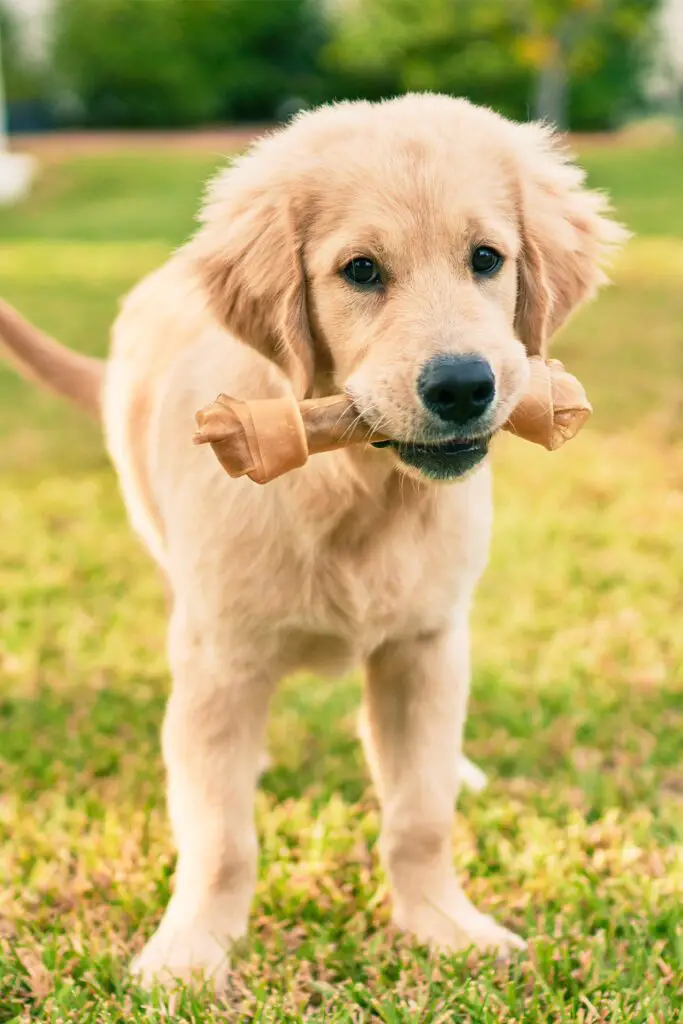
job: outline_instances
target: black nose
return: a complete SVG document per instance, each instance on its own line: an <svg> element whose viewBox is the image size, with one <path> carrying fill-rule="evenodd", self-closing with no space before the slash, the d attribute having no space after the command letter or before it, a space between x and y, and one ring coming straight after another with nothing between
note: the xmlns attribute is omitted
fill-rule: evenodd
<svg viewBox="0 0 683 1024"><path fill-rule="evenodd" d="M480 357L469 355L455 356L437 356L424 366L418 382L418 393L427 409L442 420L451 423L463 425L481 416L492 402L495 392L495 379L489 363Z"/></svg>

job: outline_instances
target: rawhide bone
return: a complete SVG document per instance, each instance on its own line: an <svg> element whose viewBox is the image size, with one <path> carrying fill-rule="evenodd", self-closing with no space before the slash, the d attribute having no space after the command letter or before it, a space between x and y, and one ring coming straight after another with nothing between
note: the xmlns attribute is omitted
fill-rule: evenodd
<svg viewBox="0 0 683 1024"><path fill-rule="evenodd" d="M193 438L195 445L209 443L222 466L231 477L247 476L256 483L264 484L304 464L309 456L359 443L388 440L387 435L373 430L360 416L351 399L346 394L297 402L293 396L249 401L236 400L222 394L215 401L196 414L197 430ZM579 381L565 370L561 362L533 357L529 360L531 373L528 389L503 428L526 440L539 444L549 450L556 450L576 434L591 414L592 408Z"/></svg>

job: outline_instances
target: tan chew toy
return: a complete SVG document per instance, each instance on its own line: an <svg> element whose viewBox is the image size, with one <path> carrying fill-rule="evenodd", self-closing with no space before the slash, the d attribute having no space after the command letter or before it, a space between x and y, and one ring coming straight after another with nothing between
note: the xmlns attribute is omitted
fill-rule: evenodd
<svg viewBox="0 0 683 1024"><path fill-rule="evenodd" d="M255 482L263 484L304 465L309 456L353 444L388 440L387 435L373 430L360 416L351 399L343 395L297 402L293 397L247 401L236 400L221 394L215 401L196 414L198 428L194 436L195 445L209 443L224 469L232 477L247 476ZM530 361L531 374L527 391L503 428L524 439L554 451L576 435L593 411L580 382L565 370L559 361L532 357Z"/></svg>

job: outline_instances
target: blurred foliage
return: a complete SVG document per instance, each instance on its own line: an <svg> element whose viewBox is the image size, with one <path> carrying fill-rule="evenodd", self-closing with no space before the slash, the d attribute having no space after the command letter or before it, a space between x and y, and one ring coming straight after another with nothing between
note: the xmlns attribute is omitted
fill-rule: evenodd
<svg viewBox="0 0 683 1024"><path fill-rule="evenodd" d="M8 96L16 102L32 101L44 95L47 87L45 72L30 60L20 45L18 26L16 20L9 8L0 1L0 42L5 91Z"/></svg>
<svg viewBox="0 0 683 1024"><path fill-rule="evenodd" d="M334 37L328 49L328 58L334 66L352 70L357 76L382 74L393 79L397 91L430 89L463 95L515 117L545 116L578 129L608 128L619 122L640 105L641 73L647 57L650 19L658 5L656 0L487 0L486 4L471 0L344 0L337 8Z"/></svg>
<svg viewBox="0 0 683 1024"><path fill-rule="evenodd" d="M515 117L543 116L577 130L611 129L642 109L643 68L650 52L650 31L658 0L301 0L56 0L54 44L49 63L52 79L49 90L60 116L90 126L167 127L226 121L267 121L287 115L300 106L349 97L377 98L406 90L431 90L463 95ZM14 57L8 73L10 100L21 94L15 45L8 47Z"/></svg>
<svg viewBox="0 0 683 1024"><path fill-rule="evenodd" d="M333 38L326 55L330 65L352 72L360 78L384 76L392 85L392 91L431 90L469 96L473 101L491 105L512 116L523 112L531 90L532 76L521 60L513 59L512 51L519 31L519 9L515 1L495 0L484 3L467 0L347 0L337 7Z"/></svg>
<svg viewBox="0 0 683 1024"><path fill-rule="evenodd" d="M317 99L322 92L315 60L325 40L324 22L307 0L133 0L57 0L54 65L60 86L79 97L86 123L129 127L185 125L209 121L272 118L279 104L291 94Z"/></svg>
<svg viewBox="0 0 683 1024"><path fill-rule="evenodd" d="M533 41L541 46L541 62L530 61L538 73L537 84L543 80L543 72L559 59L567 78L566 121L571 127L587 130L616 127L642 105L643 74L651 57L655 14L660 5L659 0L531 0L531 31L526 31L522 38L522 53L529 59L528 44ZM534 115L554 114L536 102Z"/></svg>

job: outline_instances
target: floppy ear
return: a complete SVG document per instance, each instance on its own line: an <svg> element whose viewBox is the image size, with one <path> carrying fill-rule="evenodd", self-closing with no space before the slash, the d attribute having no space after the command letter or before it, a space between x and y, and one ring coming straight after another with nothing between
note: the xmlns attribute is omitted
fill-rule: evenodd
<svg viewBox="0 0 683 1024"><path fill-rule="evenodd" d="M549 339L581 304L593 297L599 287L608 281L601 267L613 250L625 242L630 233L609 217L610 207L605 196L584 186L585 173L574 165L550 128L539 123L514 126L520 178L520 214L522 245L519 263L517 305L515 319L516 332L529 354L545 356Z"/></svg>
<svg viewBox="0 0 683 1024"><path fill-rule="evenodd" d="M314 355L306 308L301 232L293 200L288 200L286 189L276 181L268 183L259 172L261 162L255 157L248 157L234 168L220 174L210 187L201 216L202 227L189 246L216 317L239 338L276 363L290 378L297 398L307 397L313 387Z"/></svg>

